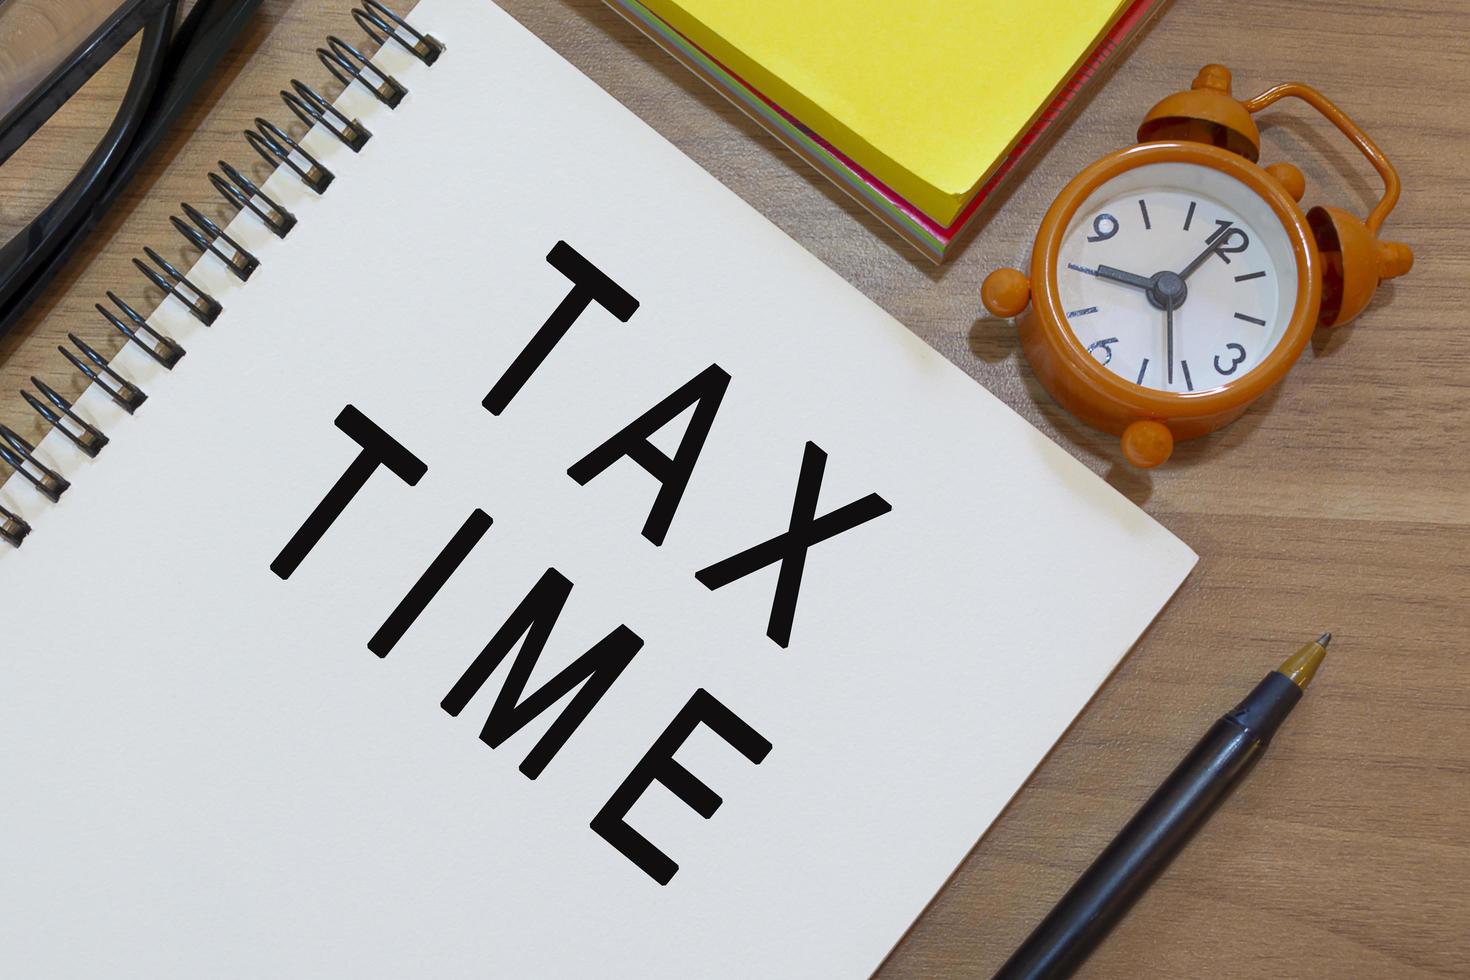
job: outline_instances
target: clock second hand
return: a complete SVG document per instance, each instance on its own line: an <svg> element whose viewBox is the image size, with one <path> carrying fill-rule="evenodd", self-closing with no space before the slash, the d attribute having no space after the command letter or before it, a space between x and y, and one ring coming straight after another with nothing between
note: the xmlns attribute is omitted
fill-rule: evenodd
<svg viewBox="0 0 1470 980"><path fill-rule="evenodd" d="M1174 302L1172 297L1167 299L1164 304L1166 316L1167 358L1167 382L1172 386L1174 379L1174 343L1173 314Z"/></svg>

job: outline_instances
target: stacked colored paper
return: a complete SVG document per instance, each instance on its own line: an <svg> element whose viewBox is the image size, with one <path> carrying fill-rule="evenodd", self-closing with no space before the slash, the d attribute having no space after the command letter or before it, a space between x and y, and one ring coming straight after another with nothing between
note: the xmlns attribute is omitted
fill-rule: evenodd
<svg viewBox="0 0 1470 980"><path fill-rule="evenodd" d="M915 0L900 5L880 0L659 0L606 0L658 44L727 97L931 259L941 262L974 223L981 206L1063 115L1085 86L1163 5L1163 0L1040 0L1024 4L994 0Z"/></svg>

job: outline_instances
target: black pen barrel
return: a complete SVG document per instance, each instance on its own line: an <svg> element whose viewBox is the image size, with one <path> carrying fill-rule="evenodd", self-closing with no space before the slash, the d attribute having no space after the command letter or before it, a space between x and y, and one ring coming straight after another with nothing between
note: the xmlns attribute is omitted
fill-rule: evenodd
<svg viewBox="0 0 1470 980"><path fill-rule="evenodd" d="M1300 690L1281 673L1270 674L1235 711L1218 720L996 974L995 980L1050 980L1071 975L1256 762L1272 734L1300 697Z"/></svg>

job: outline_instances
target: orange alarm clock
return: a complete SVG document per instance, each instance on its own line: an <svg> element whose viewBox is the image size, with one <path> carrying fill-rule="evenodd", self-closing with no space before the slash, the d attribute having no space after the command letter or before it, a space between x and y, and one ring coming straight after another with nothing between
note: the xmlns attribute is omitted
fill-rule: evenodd
<svg viewBox="0 0 1470 980"><path fill-rule="evenodd" d="M1225 426L1285 376L1316 328L1346 324L1364 310L1381 280L1402 275L1412 267L1413 253L1405 244L1378 240L1379 230L1401 194L1397 172L1372 140L1337 107L1312 87L1291 82L1241 102L1231 95L1231 74L1221 65L1202 69L1191 90L1172 95L1153 107L1138 131L1139 144L1099 159L1066 185L1046 215L1035 239L1029 277L1014 268L994 271L982 285L982 302L994 316L1016 317L1022 348L1043 385L1063 407L1096 428L1121 435L1123 454L1134 465L1153 468L1170 458L1175 441L1199 437ZM1259 166L1260 136L1251 115L1287 97L1299 98L1320 112L1357 146L1383 178L1384 194L1365 221L1334 207L1300 208L1306 180L1290 163Z"/></svg>

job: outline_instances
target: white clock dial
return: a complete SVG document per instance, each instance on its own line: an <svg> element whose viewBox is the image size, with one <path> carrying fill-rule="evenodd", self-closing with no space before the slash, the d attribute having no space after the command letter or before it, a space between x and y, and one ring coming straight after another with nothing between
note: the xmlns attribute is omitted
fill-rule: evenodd
<svg viewBox="0 0 1470 980"><path fill-rule="evenodd" d="M1106 369L1134 384L1170 392L1208 391L1235 382L1255 368L1279 344L1296 308L1297 269L1287 230L1268 203L1246 185L1222 172L1195 164L1161 163L1134 168L1103 184L1079 206L1060 246L1057 285L1066 318L1075 336Z"/></svg>

